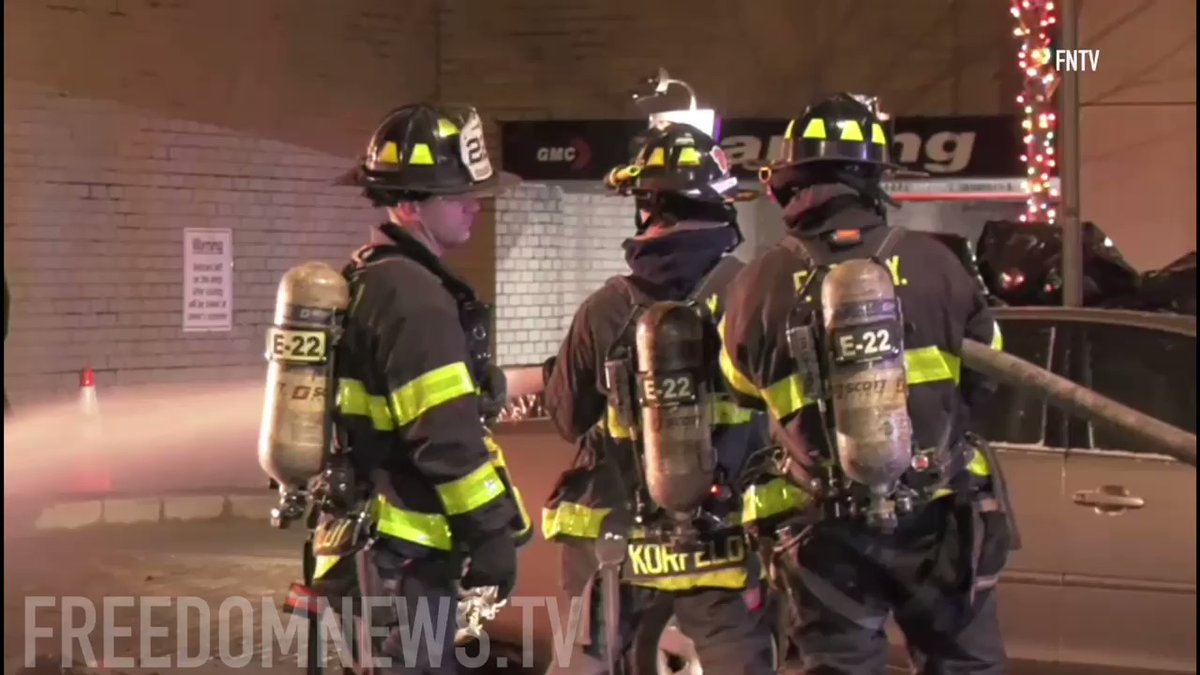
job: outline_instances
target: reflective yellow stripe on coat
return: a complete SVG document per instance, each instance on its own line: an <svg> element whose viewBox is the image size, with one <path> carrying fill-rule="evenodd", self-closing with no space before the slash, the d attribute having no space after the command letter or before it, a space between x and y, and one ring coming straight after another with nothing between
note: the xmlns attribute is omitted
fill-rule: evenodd
<svg viewBox="0 0 1200 675"><path fill-rule="evenodd" d="M387 397L369 394L361 381L345 378L338 381L337 408L342 415L368 418L376 431L385 432L412 424L424 414L442 404L476 392L476 388L465 363L457 362L427 372L398 388ZM496 469L497 464L494 457L463 477L434 486L444 508L444 513L425 513L401 508L391 503L381 494L372 505L372 514L378 533L439 550L452 550L452 540L447 517L468 513L486 505L507 491ZM499 466L504 466L501 454Z"/></svg>
<svg viewBox="0 0 1200 675"><path fill-rule="evenodd" d="M778 478L764 484L751 486L743 493L741 513L728 525L734 526L747 524L806 507L811 499L808 495L784 479ZM587 539L594 539L599 537L605 517L611 512L611 508L598 508L572 502L562 502L554 507L543 509L542 528L544 538L569 537ZM641 530L635 529L631 536L635 539L645 535Z"/></svg>
<svg viewBox="0 0 1200 675"><path fill-rule="evenodd" d="M905 350L907 381L910 386L938 382L959 382L961 363L958 357L933 347ZM749 395L761 399L776 419L782 419L815 402L812 396L806 392L798 375L793 374ZM735 379L748 382L744 375L738 374L728 357L722 359L722 367L728 371L725 375L732 385Z"/></svg>
<svg viewBox="0 0 1200 675"><path fill-rule="evenodd" d="M721 400L714 400L711 404L711 420L714 425L735 425L746 424L751 421L752 411L738 406L731 401ZM607 408L605 424L609 435L616 439L622 440L631 438L630 429L620 424L615 411L611 406Z"/></svg>

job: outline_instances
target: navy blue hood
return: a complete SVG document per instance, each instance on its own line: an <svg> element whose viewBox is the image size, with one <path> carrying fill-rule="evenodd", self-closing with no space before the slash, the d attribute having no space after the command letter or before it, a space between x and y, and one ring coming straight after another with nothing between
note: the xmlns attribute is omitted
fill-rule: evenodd
<svg viewBox="0 0 1200 675"><path fill-rule="evenodd" d="M623 242L626 260L634 277L662 290L667 298L677 300L684 299L719 261L738 241L737 234L730 226L709 229L682 230L654 238L642 239L631 238Z"/></svg>

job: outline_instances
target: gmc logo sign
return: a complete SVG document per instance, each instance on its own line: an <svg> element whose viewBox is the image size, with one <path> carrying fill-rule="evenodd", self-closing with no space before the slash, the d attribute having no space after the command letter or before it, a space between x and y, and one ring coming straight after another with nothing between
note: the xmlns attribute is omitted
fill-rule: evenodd
<svg viewBox="0 0 1200 675"><path fill-rule="evenodd" d="M564 161L571 162L575 160L577 154L575 148L571 147L540 147L537 152L537 160L540 162L560 162Z"/></svg>
<svg viewBox="0 0 1200 675"><path fill-rule="evenodd" d="M585 168L590 164L592 155L588 144L580 138L573 138L568 146L542 146L537 149L536 160L540 163L563 163L568 164L570 168L576 170Z"/></svg>

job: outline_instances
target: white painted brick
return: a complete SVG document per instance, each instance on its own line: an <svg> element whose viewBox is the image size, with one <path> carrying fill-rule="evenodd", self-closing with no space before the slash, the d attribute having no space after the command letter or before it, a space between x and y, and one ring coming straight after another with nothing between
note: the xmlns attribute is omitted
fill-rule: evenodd
<svg viewBox="0 0 1200 675"><path fill-rule="evenodd" d="M185 120L177 120L107 102L59 95L29 82L6 81L5 112L6 272L12 298L11 332L4 351L8 393L15 405L42 399L56 389L72 390L74 377L57 374L88 362L114 369L111 382L163 382L202 377L204 367L261 370L257 333L251 339L243 330L261 331L269 320L279 273L302 259L315 258L339 265L363 240L378 216L353 189L329 187L328 182L350 160ZM234 331L211 335L212 342L196 342L182 332L182 230L186 227L231 227L234 231ZM72 152L46 152L69 138ZM79 342L64 345L57 336L74 332Z"/></svg>
<svg viewBox="0 0 1200 675"><path fill-rule="evenodd" d="M500 222L521 224L514 237L506 232L497 237L497 255L503 263L497 267L498 306L512 309L514 319L498 326L497 343L517 346L517 352L505 352L505 358L511 360L542 358L555 351L580 302L612 275L626 270L620 242L631 234L630 212L631 200L600 195L565 193L559 187L523 188L517 190L521 197L497 201ZM539 197L537 190L544 190L551 198Z"/></svg>

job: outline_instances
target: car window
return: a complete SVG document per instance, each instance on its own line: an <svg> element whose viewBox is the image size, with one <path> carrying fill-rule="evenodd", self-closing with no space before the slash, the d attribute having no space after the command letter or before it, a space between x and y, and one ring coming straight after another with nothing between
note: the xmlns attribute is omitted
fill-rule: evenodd
<svg viewBox="0 0 1200 675"><path fill-rule="evenodd" d="M1084 329L1087 371L1084 375L1091 381L1080 382L1101 394L1142 412L1192 433L1196 432L1196 359L1195 338L1141 327L1092 324ZM1100 425L1092 425L1092 448L1139 452L1139 442L1125 433Z"/></svg>
<svg viewBox="0 0 1200 675"><path fill-rule="evenodd" d="M1046 411L1043 401L1036 396L1013 387L1001 384L987 409L973 412L975 430L989 440L1001 443L1037 444L1043 442ZM1045 368L1049 368L1052 345L1053 326L1049 322L1011 319L1000 319L1004 351L1008 353Z"/></svg>

